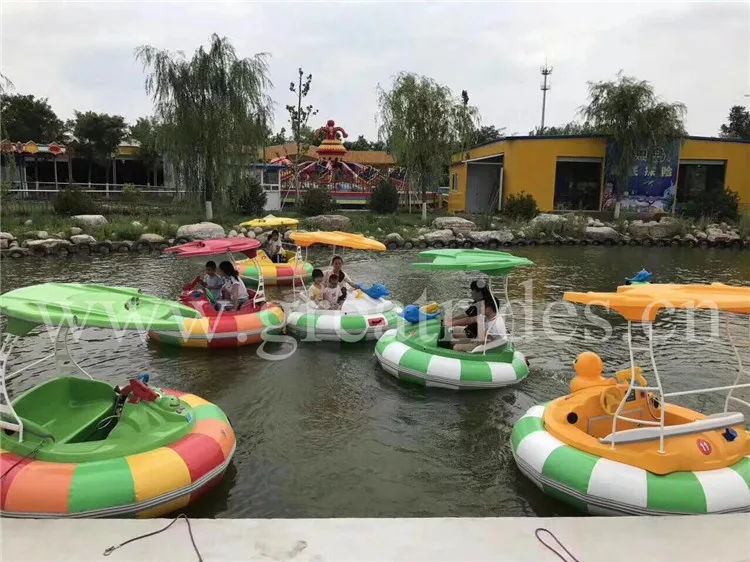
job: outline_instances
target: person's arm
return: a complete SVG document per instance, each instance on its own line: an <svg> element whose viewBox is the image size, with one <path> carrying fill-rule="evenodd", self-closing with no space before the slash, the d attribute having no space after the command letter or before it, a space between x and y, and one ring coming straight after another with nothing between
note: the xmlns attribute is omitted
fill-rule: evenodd
<svg viewBox="0 0 750 562"><path fill-rule="evenodd" d="M237 285L233 283L231 290L232 302L233 306L233 310L239 310L239 299L238 295L239 293L239 289Z"/></svg>
<svg viewBox="0 0 750 562"><path fill-rule="evenodd" d="M344 282L354 289L359 289L359 285L352 280L349 276L348 274L344 273Z"/></svg>
<svg viewBox="0 0 750 562"><path fill-rule="evenodd" d="M477 323L477 316L465 316L465 317L444 322L446 326L453 327L466 326Z"/></svg>

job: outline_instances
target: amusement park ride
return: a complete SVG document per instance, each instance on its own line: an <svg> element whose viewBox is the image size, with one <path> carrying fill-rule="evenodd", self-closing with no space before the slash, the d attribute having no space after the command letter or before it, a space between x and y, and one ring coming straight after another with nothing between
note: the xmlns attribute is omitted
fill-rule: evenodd
<svg viewBox="0 0 750 562"><path fill-rule="evenodd" d="M409 195L403 168L394 167L381 169L353 161L353 158L346 158L347 150L342 140L349 136L342 127L336 125L334 120L328 120L326 125L316 131L316 139L324 138L316 150L317 160L300 163L299 173L302 192L309 187L324 185L330 188L333 196L339 205L367 205L372 188L384 179L390 180L404 196ZM294 184L294 164L287 154L270 160L270 164L283 165L281 177L283 203L294 202L297 194Z"/></svg>

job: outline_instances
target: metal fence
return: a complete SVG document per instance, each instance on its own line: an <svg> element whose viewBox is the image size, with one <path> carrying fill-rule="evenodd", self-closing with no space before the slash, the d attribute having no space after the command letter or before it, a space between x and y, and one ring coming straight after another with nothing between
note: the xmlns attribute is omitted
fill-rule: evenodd
<svg viewBox="0 0 750 562"><path fill-rule="evenodd" d="M125 186L137 188L141 193L150 197L171 197L179 193L175 189L164 186L121 184L84 183L64 184L48 182L28 182L24 183L17 181L11 183L10 193L19 198L44 200L49 199L54 199L56 195L70 185L85 193L98 197L118 199L122 197Z"/></svg>

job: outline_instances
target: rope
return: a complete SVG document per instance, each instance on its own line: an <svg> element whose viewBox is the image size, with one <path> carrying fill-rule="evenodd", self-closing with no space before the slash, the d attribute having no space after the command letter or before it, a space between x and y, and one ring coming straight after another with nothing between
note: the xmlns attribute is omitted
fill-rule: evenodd
<svg viewBox="0 0 750 562"><path fill-rule="evenodd" d="M187 516L183 513L181 513L172 520L171 522L161 529L153 532L137 536L123 542L116 546L111 546L104 550L103 555L106 556L110 556L115 550L119 549L128 544L144 538L147 538L162 533L171 527L178 519L182 518L186 521L191 542L198 559L198 562L203 562L203 559L194 539L190 522Z"/></svg>
<svg viewBox="0 0 750 562"><path fill-rule="evenodd" d="M15 468L22 462L27 459L31 458L36 455L36 454L44 443L46 439L51 438L53 439L51 435L43 437L41 441L37 445L34 449L19 459L4 472L0 477L0 482Z"/></svg>
<svg viewBox="0 0 750 562"><path fill-rule="evenodd" d="M545 528L537 528L534 532L537 539L540 543L558 557L563 562L580 562L561 542L551 531ZM550 535L563 551L569 556L570 560L568 560L554 547L544 541L540 535L543 531Z"/></svg>

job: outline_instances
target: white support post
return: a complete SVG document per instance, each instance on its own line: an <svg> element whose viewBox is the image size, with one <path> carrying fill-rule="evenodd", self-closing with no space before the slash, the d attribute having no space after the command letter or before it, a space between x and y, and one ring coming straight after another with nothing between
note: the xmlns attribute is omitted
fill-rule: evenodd
<svg viewBox="0 0 750 562"><path fill-rule="evenodd" d="M744 367L741 355L732 335L732 332L730 326L730 315L727 313L725 318L727 335L738 365L738 371L732 386L730 387L725 401L724 412L726 413L728 410L730 400L737 400L732 395L735 388L741 386L738 384L743 373L748 374ZM748 344L750 347L750 332L748 338ZM749 329L750 327L750 321L749 323Z"/></svg>
<svg viewBox="0 0 750 562"><path fill-rule="evenodd" d="M61 327L58 331L55 342L55 353L54 353L56 369L58 376L74 377L79 376L85 376L92 380L94 378L82 368L70 354L67 343L67 336L69 331L69 327Z"/></svg>
<svg viewBox="0 0 750 562"><path fill-rule="evenodd" d="M7 361L17 338L9 334L4 338L0 352L0 428L7 430L18 432L19 443L23 442L23 422L14 409L8 394L6 382ZM1 419L4 413L13 419L15 423L8 422Z"/></svg>
<svg viewBox="0 0 750 562"><path fill-rule="evenodd" d="M253 260L257 268L258 274L258 282L253 299L253 305L256 306L260 303L265 301L264 279L262 271L262 266L258 261L256 256Z"/></svg>

